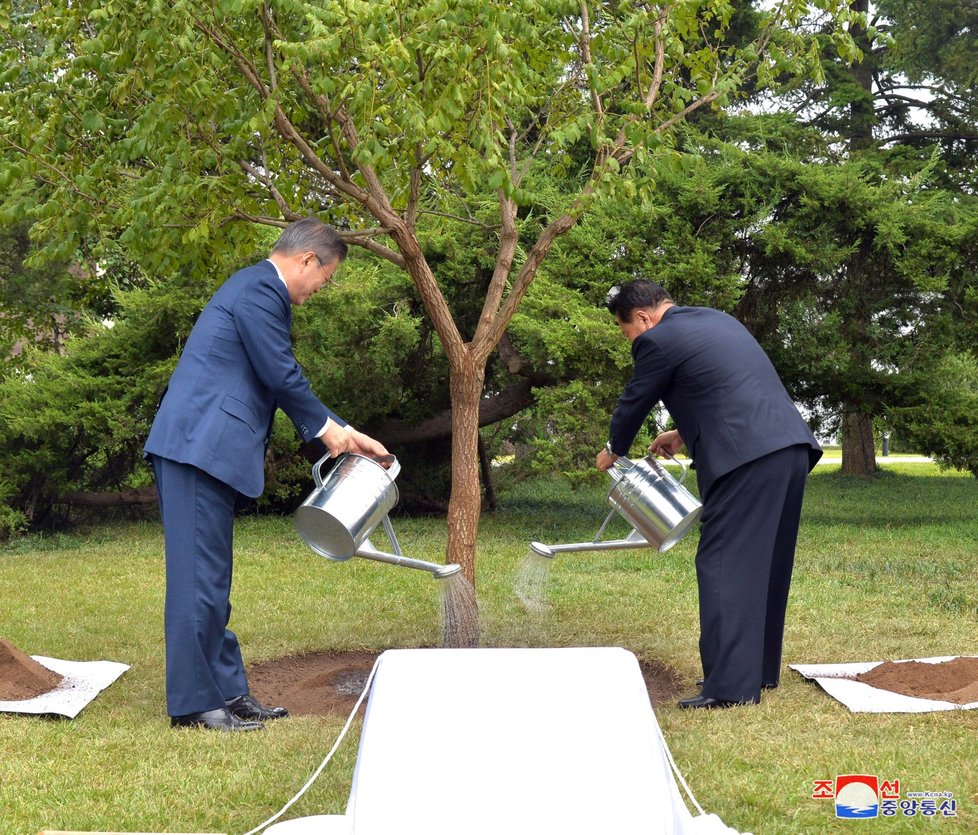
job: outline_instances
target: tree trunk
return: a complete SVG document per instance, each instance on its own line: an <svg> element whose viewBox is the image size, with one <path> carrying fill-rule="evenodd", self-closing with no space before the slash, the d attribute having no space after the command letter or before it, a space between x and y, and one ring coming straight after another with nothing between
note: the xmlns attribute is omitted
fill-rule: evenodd
<svg viewBox="0 0 978 835"><path fill-rule="evenodd" d="M863 303L869 295L875 266L871 238L867 232L860 240L847 265L848 282L852 288L865 287L865 295L855 293L855 308L847 312L845 329L852 354L851 368L856 369L863 380L872 379L871 359L864 353L871 316L868 305ZM848 140L850 155L855 157L873 146L876 118L873 99L873 80L876 63L867 31L861 24L854 24L851 31L853 39L863 52L863 60L852 65L849 72L863 95L853 97L850 107L850 119ZM875 475L877 471L873 430L873 415L863 406L842 402L842 474L868 476ZM850 7L855 12L867 14L869 10L869 0L852 0Z"/></svg>
<svg viewBox="0 0 978 835"><path fill-rule="evenodd" d="M873 131L877 121L873 96L873 83L877 60L874 55L873 46L864 27L860 24L854 24L851 29L852 38L863 53L863 59L851 65L852 78L863 92L862 96L854 97L850 105L849 149L855 153L872 147L874 139ZM869 0L853 0L850 7L856 13L867 14L869 10Z"/></svg>
<svg viewBox="0 0 978 835"><path fill-rule="evenodd" d="M479 407L484 385L485 365L476 362L469 351L465 350L456 362L452 363L450 386L452 410L452 486L448 514L447 560L461 565L463 575L475 587L476 539L481 508L479 469Z"/></svg>
<svg viewBox="0 0 978 835"><path fill-rule="evenodd" d="M842 418L842 461L841 472L848 475L871 476L877 473L872 415L856 409L845 409Z"/></svg>

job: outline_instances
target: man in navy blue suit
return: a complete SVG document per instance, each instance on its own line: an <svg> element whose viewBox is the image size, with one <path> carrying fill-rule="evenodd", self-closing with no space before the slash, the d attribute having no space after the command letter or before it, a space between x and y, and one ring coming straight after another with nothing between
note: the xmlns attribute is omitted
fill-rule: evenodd
<svg viewBox="0 0 978 835"><path fill-rule="evenodd" d="M291 344L291 305L301 305L331 280L348 249L335 229L312 217L289 224L265 261L234 273L208 302L192 329L160 405L144 449L155 473L167 557L165 615L167 708L173 725L232 731L260 730L263 721L287 716L285 708L266 708L250 695L237 637L229 630L234 508L240 496L257 498L264 488L264 456L276 407L290 417L305 442L318 437L334 457L348 451L379 457L387 453L383 445L352 427L317 400L293 354Z"/></svg>
<svg viewBox="0 0 978 835"><path fill-rule="evenodd" d="M694 463L703 510L696 563L700 616L700 652L704 678L700 694L678 702L681 708L719 708L760 701L761 690L779 685L785 616L806 477L821 455L820 447L791 400L766 354L749 332L735 318L715 309L676 306L661 285L638 279L609 294L608 307L631 344L635 368L611 420L609 445L596 457L597 468L607 471L629 448L652 408L661 400L677 428L657 435L649 451L674 455L685 445Z"/></svg>

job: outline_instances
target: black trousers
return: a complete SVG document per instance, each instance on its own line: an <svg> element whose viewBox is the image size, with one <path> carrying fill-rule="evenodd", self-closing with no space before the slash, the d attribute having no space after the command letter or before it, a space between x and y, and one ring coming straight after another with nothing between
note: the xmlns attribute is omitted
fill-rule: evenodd
<svg viewBox="0 0 978 835"><path fill-rule="evenodd" d="M800 445L783 449L741 466L716 480L706 492L696 564L700 617L700 652L704 676L702 696L724 700L759 702L761 686L779 683L785 617L805 485L810 465L808 446Z"/></svg>

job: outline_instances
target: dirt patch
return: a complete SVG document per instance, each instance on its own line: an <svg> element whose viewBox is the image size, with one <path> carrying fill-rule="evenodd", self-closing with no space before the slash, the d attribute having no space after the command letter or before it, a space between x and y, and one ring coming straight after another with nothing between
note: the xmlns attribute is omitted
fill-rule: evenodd
<svg viewBox="0 0 978 835"><path fill-rule="evenodd" d="M978 657L961 656L944 662L932 663L913 661L898 662L886 661L866 672L852 677L856 680L878 688L914 697L944 701L959 704L978 702Z"/></svg>
<svg viewBox="0 0 978 835"><path fill-rule="evenodd" d="M251 692L262 704L286 707L292 715L302 716L319 715L348 715L359 697L379 653L363 651L353 652L334 652L320 651L258 662L247 670Z"/></svg>
<svg viewBox="0 0 978 835"><path fill-rule="evenodd" d="M349 715L366 682L368 676L379 653L369 652L327 652L323 651L269 660L252 665L247 672L252 694L264 704L286 707L292 715ZM654 705L671 701L689 689L674 672L661 663L640 661L640 668Z"/></svg>
<svg viewBox="0 0 978 835"><path fill-rule="evenodd" d="M639 665L649 693L653 706L672 701L682 696L688 696L693 689L689 683L684 681L670 668L656 661L640 661Z"/></svg>
<svg viewBox="0 0 978 835"><path fill-rule="evenodd" d="M61 681L63 676L48 669L8 642L0 638L0 701L19 701L32 699L55 688Z"/></svg>

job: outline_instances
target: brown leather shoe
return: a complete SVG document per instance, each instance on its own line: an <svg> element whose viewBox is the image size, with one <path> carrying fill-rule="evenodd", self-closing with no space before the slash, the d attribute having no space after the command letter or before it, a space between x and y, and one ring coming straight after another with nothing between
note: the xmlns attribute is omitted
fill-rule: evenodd
<svg viewBox="0 0 978 835"><path fill-rule="evenodd" d="M283 707L266 707L261 704L249 694L245 694L226 701L227 708L236 718L244 720L267 721L287 717L289 712Z"/></svg>
<svg viewBox="0 0 978 835"><path fill-rule="evenodd" d="M180 716L171 717L171 727L201 727L209 730L230 731L248 731L264 729L264 725L259 721L245 721L234 715L228 708L217 708L217 709Z"/></svg>

